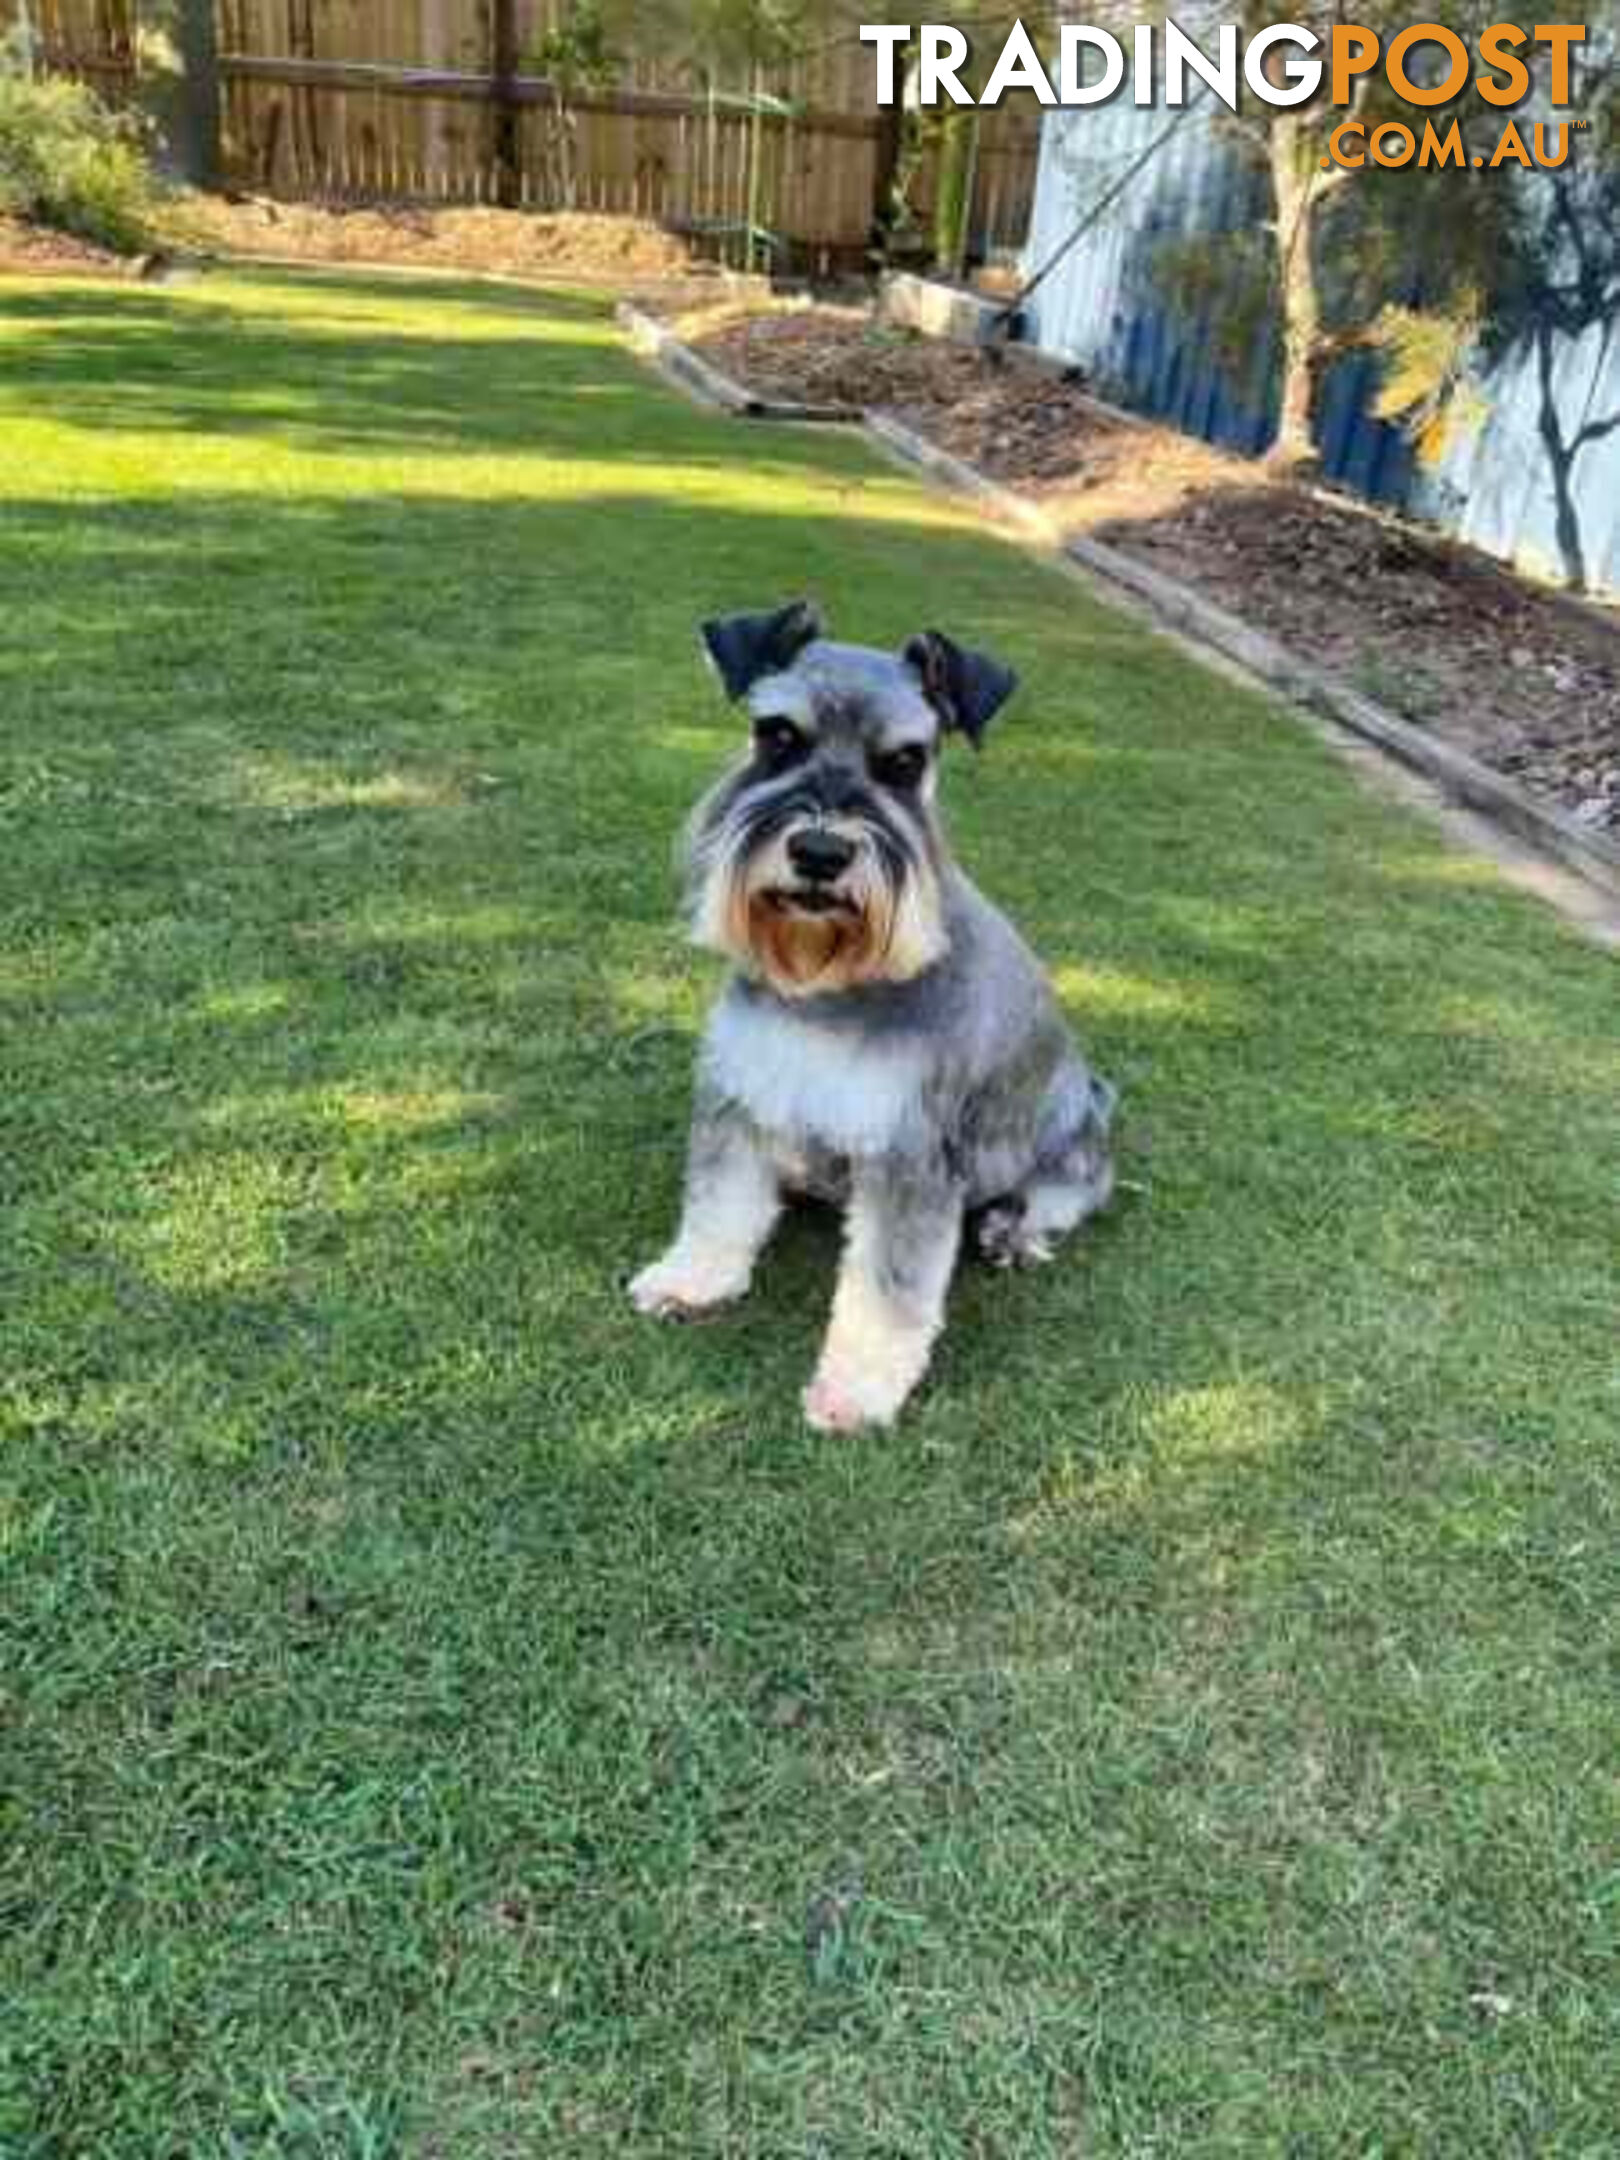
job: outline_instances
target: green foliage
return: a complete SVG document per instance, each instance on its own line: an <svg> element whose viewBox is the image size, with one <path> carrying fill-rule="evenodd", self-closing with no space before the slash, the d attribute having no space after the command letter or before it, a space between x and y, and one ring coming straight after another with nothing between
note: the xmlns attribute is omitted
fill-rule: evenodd
<svg viewBox="0 0 1620 2160"><path fill-rule="evenodd" d="M625 65L624 57L612 44L613 31L601 0L579 0L545 32L531 54L530 64L534 71L551 78L565 98L584 90L605 89L618 79Z"/></svg>
<svg viewBox="0 0 1620 2160"><path fill-rule="evenodd" d="M1274 249L1269 231L1255 226L1219 235L1218 244L1208 233L1178 233L1160 240L1153 251L1150 272L1156 292L1182 317L1202 324L1214 362L1237 383L1243 382L1278 300Z"/></svg>
<svg viewBox="0 0 1620 2160"><path fill-rule="evenodd" d="M1278 211L1247 234L1207 233L1176 237L1155 249L1150 268L1157 297L1200 327L1218 363L1244 382L1265 319L1300 305L1309 310L1298 358L1316 380L1337 354L1358 343L1381 348L1392 369L1377 408L1381 417L1400 421L1426 459L1440 454L1450 430L1477 417L1481 401L1465 388L1465 358L1509 346L1532 323L1554 320L1567 332L1605 316L1590 267L1615 231L1613 190L1606 184L1612 78L1599 51L1580 70L1576 104L1592 123L1582 142L1581 176L1416 167L1321 171L1321 153L1337 113L1321 94L1296 112L1244 100L1238 116L1212 112L1208 123L1228 147L1271 176ZM1385 119L1414 120L1380 69L1359 80L1353 109L1370 133ZM1473 46L1496 11L1483 0L1442 0L1430 14ZM1548 298L1555 257L1574 250L1585 281L1578 308ZM1387 40L1410 16L1395 0L1370 0L1356 18ZM1285 289L1277 257L1297 242L1296 266L1309 268L1304 292ZM1325 35L1338 13L1312 0L1294 19ZM1463 110L1464 134L1491 141L1491 115ZM1247 37L1273 17L1247 0L1238 13Z"/></svg>
<svg viewBox="0 0 1620 2160"><path fill-rule="evenodd" d="M1486 403L1467 378L1468 365L1477 350L1481 327L1481 300L1476 290L1464 289L1447 309L1423 310L1392 304L1383 309L1369 336L1385 357L1386 365L1374 412L1380 420L1400 422L1423 462L1438 463L1457 429L1478 425Z"/></svg>
<svg viewBox="0 0 1620 2160"><path fill-rule="evenodd" d="M683 60L695 78L737 91L753 88L757 73L782 70L821 47L827 40L851 33L839 0L601 0L616 27L622 20L624 36L633 36L637 52Z"/></svg>
<svg viewBox="0 0 1620 2160"><path fill-rule="evenodd" d="M948 276L960 278L964 265L972 211L977 142L977 113L954 109L940 116L937 137L936 192L934 210L934 245L939 268Z"/></svg>
<svg viewBox="0 0 1620 2160"><path fill-rule="evenodd" d="M694 48L719 66L782 66L797 58L815 32L818 10L809 0L699 0L690 10Z"/></svg>
<svg viewBox="0 0 1620 2160"><path fill-rule="evenodd" d="M60 78L31 76L16 50L0 47L0 212L63 230L119 251L134 252L147 241L155 206L154 184L132 122L108 109L86 86Z"/></svg>
<svg viewBox="0 0 1620 2160"><path fill-rule="evenodd" d="M560 207L574 208L578 191L578 122L572 105L581 93L604 90L619 79L627 62L613 44L614 26L601 0L574 0L572 7L548 29L530 55L529 67L551 80L553 96L544 121L544 199Z"/></svg>

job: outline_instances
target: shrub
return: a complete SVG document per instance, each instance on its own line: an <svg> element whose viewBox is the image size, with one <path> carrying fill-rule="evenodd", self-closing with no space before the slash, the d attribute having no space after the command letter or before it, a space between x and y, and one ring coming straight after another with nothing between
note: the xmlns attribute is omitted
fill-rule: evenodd
<svg viewBox="0 0 1620 2160"><path fill-rule="evenodd" d="M135 251L148 240L155 204L154 183L133 122L110 110L87 87L61 78L32 78L16 52L0 45L0 212L63 230L119 251Z"/></svg>

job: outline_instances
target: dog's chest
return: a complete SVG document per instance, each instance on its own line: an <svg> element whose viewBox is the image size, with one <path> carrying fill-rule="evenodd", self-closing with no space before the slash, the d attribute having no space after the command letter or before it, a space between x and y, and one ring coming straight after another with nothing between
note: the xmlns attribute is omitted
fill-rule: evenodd
<svg viewBox="0 0 1620 2160"><path fill-rule="evenodd" d="M718 1092L739 1104L758 1126L791 1148L818 1147L843 1156L872 1156L915 1141L923 1126L927 1058L915 1038L871 1039L818 1025L785 1007L724 997L712 1016L704 1044L703 1070Z"/></svg>

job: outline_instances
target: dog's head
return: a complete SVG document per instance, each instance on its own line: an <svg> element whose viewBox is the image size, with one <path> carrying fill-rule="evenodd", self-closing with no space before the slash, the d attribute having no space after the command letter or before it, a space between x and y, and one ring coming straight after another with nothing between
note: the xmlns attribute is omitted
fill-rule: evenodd
<svg viewBox="0 0 1620 2160"><path fill-rule="evenodd" d="M897 655L829 641L812 606L799 601L771 613L739 615L703 624L702 640L730 699L745 701L751 729L749 754L699 803L688 834L688 875L694 936L791 998L819 995L874 981L904 981L932 966L947 949L939 886L945 847L935 808L937 759L946 733L960 731L977 747L989 719L1016 687L1012 671L932 630L911 638Z"/></svg>

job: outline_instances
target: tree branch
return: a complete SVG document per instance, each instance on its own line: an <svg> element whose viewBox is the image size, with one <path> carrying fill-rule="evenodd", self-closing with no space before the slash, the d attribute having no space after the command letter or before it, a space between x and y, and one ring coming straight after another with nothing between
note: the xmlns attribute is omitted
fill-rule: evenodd
<svg viewBox="0 0 1620 2160"><path fill-rule="evenodd" d="M1327 173L1319 176L1316 182L1314 199L1318 204L1327 199L1358 178L1361 168L1335 166Z"/></svg>
<svg viewBox="0 0 1620 2160"><path fill-rule="evenodd" d="M1568 450L1572 454L1592 442L1601 439L1620 428L1620 408L1600 421L1585 423L1569 441Z"/></svg>

